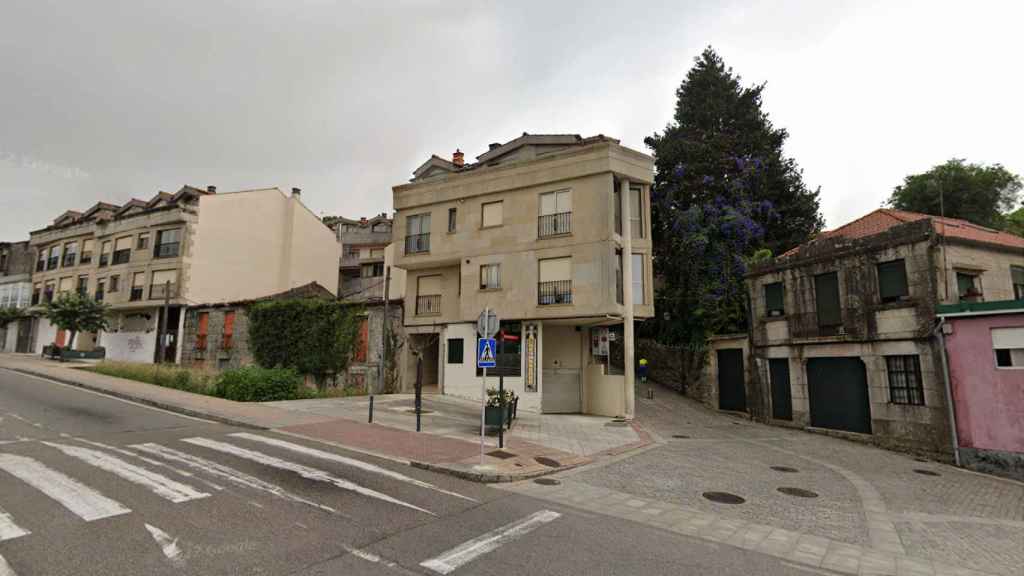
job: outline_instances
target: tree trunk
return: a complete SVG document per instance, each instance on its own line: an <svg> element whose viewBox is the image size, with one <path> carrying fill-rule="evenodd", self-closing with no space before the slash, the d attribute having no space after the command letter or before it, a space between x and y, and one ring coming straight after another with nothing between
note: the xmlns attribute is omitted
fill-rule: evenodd
<svg viewBox="0 0 1024 576"><path fill-rule="evenodd" d="M67 350L73 350L75 338L78 332L75 330L71 330L69 333L69 338L68 343L66 347Z"/></svg>

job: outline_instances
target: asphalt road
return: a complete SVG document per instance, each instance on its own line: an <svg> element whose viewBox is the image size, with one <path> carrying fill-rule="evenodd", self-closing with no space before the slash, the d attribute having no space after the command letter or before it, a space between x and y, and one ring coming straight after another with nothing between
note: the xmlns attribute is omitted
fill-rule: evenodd
<svg viewBox="0 0 1024 576"><path fill-rule="evenodd" d="M310 441L267 431L246 430L177 415L7 370L0 370L0 576L240 574L294 575L493 574L567 575L800 574L806 570L764 555L567 508Z"/></svg>

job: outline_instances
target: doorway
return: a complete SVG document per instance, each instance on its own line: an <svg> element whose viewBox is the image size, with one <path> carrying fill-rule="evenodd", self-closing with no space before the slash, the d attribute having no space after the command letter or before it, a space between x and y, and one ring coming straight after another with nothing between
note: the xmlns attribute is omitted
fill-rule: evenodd
<svg viewBox="0 0 1024 576"><path fill-rule="evenodd" d="M772 418L780 420L792 420L792 402L789 363L789 358L774 358L769 360L769 369L772 405Z"/></svg>
<svg viewBox="0 0 1024 576"><path fill-rule="evenodd" d="M581 348L583 340L582 331L574 325L543 325L541 343L542 351L541 392L541 410L545 413L582 413L581 374Z"/></svg>
<svg viewBox="0 0 1024 576"><path fill-rule="evenodd" d="M745 412L746 408L743 349L719 349L717 355L719 398L719 409L723 410Z"/></svg>
<svg viewBox="0 0 1024 576"><path fill-rule="evenodd" d="M811 358L807 362L808 390L811 426L831 429L870 434L871 430L870 405L867 384L865 363L858 357L830 357L828 358Z"/></svg>

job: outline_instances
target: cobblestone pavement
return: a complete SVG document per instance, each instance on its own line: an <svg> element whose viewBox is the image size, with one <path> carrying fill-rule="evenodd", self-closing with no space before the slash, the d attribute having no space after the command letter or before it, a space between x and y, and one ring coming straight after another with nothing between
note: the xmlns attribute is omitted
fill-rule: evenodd
<svg viewBox="0 0 1024 576"><path fill-rule="evenodd" d="M638 399L637 420L659 442L647 449L554 476L562 483L553 487L529 482L512 485L508 489L718 542L779 556L793 562L848 574L990 574L1002 576L1024 576L1024 484L977 474L832 437L753 423L735 415L717 412L668 391L658 389L654 400ZM703 496L711 490L741 496L743 504L714 503ZM780 493L778 488L797 488L815 493L816 497L801 497ZM914 470L926 470L939 476L921 475ZM787 467L796 471L779 471L771 467Z"/></svg>

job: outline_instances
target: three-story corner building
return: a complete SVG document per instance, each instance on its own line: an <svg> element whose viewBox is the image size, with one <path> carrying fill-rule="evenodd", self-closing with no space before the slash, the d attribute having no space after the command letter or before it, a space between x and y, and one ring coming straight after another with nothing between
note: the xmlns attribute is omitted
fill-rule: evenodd
<svg viewBox="0 0 1024 576"><path fill-rule="evenodd" d="M31 275L34 263L33 254L27 241L0 243L0 308L24 309L30 305L32 292ZM30 343L31 319L26 317L10 323L6 326L0 326L0 352L28 352Z"/></svg>
<svg viewBox="0 0 1024 576"><path fill-rule="evenodd" d="M719 350L712 360L717 369L718 398L705 398L720 405L729 399L775 423L837 430L893 448L947 455L952 451L949 402L936 316L937 305L1007 300L1024 297L1024 238L964 221L882 208L806 243L770 263L754 268L747 277L752 306L751 339L754 366L745 365L743 349ZM744 388L743 373L752 367L751 387Z"/></svg>
<svg viewBox="0 0 1024 576"><path fill-rule="evenodd" d="M405 389L416 376L415 357L422 357L424 386L437 385L442 393L479 399L482 373L476 366L476 318L487 307L498 314L505 340L487 387L497 387L497 375L503 374L505 387L519 395L521 408L552 413L583 413L629 417L633 415L633 321L653 316L649 187L653 179L653 159L604 136L585 138L575 135L524 135L509 142L493 145L470 165L458 150L450 161L434 156L417 169L410 183L394 187L396 266L407 271L404 322L408 336ZM609 361L609 339L622 349L627 370L615 369Z"/></svg>

